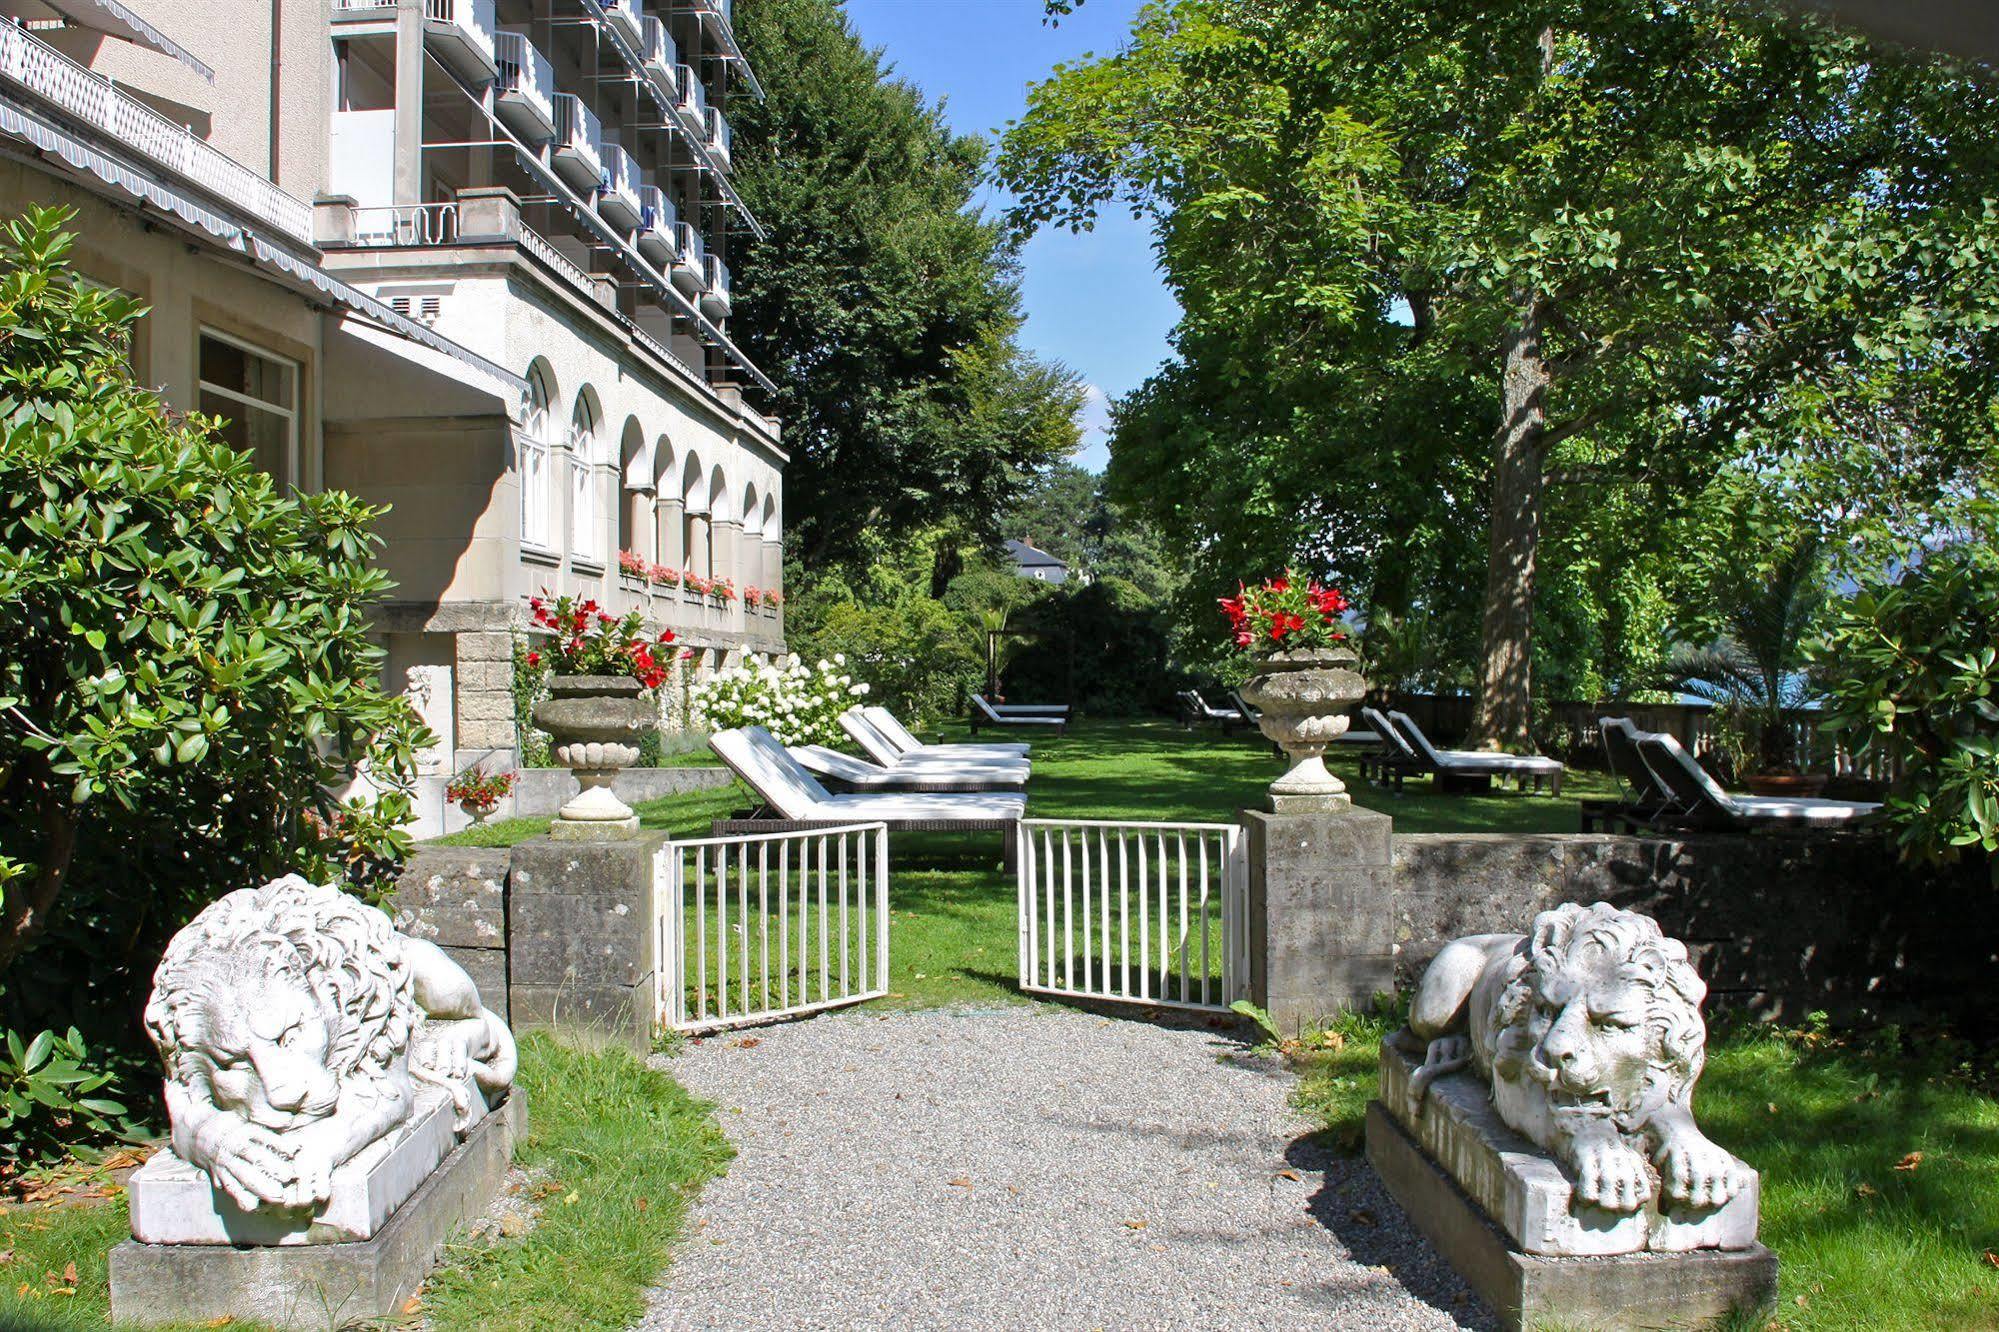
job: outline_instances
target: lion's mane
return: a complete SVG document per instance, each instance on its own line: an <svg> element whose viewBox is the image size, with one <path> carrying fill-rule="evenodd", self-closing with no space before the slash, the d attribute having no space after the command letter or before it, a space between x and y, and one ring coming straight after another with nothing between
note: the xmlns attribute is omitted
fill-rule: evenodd
<svg viewBox="0 0 1999 1332"><path fill-rule="evenodd" d="M186 1058L201 1041L202 1003L225 983L256 975L287 978L304 986L339 1016L337 1033L327 1053L327 1068L344 1084L354 1077L373 1082L390 1077L409 1048L418 1017L408 970L402 963L402 941L385 914L330 885L316 885L290 874L259 887L234 891L208 906L174 938L157 970L144 1021L173 1081L187 1081Z"/></svg>

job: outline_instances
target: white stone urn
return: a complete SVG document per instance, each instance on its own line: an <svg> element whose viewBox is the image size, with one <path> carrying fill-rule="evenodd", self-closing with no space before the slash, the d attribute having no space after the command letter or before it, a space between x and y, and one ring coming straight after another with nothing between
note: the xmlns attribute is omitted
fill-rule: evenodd
<svg viewBox="0 0 1999 1332"><path fill-rule="evenodd" d="M1256 674L1241 687L1241 697L1260 710L1259 727L1290 759L1290 769L1268 788L1272 811L1286 813L1333 809L1351 804L1345 785L1326 768L1323 759L1327 747L1349 728L1348 710L1365 697L1367 683L1357 669L1358 656L1348 648L1334 647L1269 652L1255 657Z"/></svg>
<svg viewBox="0 0 1999 1332"><path fill-rule="evenodd" d="M618 771L637 761L643 734L657 725L657 707L638 680L624 676L555 676L549 682L549 696L535 704L532 716L536 726L550 734L556 761L572 770L582 789L563 806L551 827L551 836L575 838L616 835L638 829L638 817L610 789Z"/></svg>
<svg viewBox="0 0 1999 1332"><path fill-rule="evenodd" d="M483 825L497 809L497 799L477 799L467 798L459 801L460 807L475 826Z"/></svg>

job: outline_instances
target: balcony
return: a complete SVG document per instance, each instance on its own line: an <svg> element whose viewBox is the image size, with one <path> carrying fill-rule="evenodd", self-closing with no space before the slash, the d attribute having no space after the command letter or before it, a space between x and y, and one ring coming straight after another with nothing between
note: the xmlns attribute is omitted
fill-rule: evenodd
<svg viewBox="0 0 1999 1332"><path fill-rule="evenodd" d="M708 143L719 164L726 169L731 165L733 136L732 128L722 114L719 108L710 107L706 114Z"/></svg>
<svg viewBox="0 0 1999 1332"><path fill-rule="evenodd" d="M642 0L600 0L601 6L609 23L632 45L637 46L643 42L646 18L644 14Z"/></svg>
<svg viewBox="0 0 1999 1332"><path fill-rule="evenodd" d="M664 191L657 186L643 185L639 188L641 211L635 244L641 255L664 273L670 270L678 251L676 229L678 224L677 213Z"/></svg>
<svg viewBox="0 0 1999 1332"><path fill-rule="evenodd" d="M676 228L677 245L675 258L670 278L673 286L685 295L699 295L706 281L706 250L701 234L690 222L680 221Z"/></svg>
<svg viewBox="0 0 1999 1332"><path fill-rule="evenodd" d="M424 31L426 48L434 51L442 62L473 83L482 85L493 80L497 72L496 49L497 26L494 0L424 0Z"/></svg>
<svg viewBox="0 0 1999 1332"><path fill-rule="evenodd" d="M640 48L645 73L655 88L670 97L675 87L675 70L679 63L678 47L665 23L656 17L648 16L645 21L645 36Z"/></svg>
<svg viewBox="0 0 1999 1332"><path fill-rule="evenodd" d="M637 226L641 215L641 201L639 195L640 175L636 164L628 152L615 142L607 141L600 147L605 170L603 192L597 202L597 210L600 216L615 226L628 231Z"/></svg>
<svg viewBox="0 0 1999 1332"><path fill-rule="evenodd" d="M732 30L733 9L732 0L676 0L675 12L694 14L700 19L705 27L718 32Z"/></svg>
<svg viewBox="0 0 1999 1332"><path fill-rule="evenodd" d="M706 134L707 95L705 86L692 66L683 64L676 66L674 105L693 133L704 139Z"/></svg>
<svg viewBox="0 0 1999 1332"><path fill-rule="evenodd" d="M497 80L495 90L495 114L528 144L537 145L547 142L555 133L554 78L550 62L521 34L501 31L496 38Z"/></svg>
<svg viewBox="0 0 1999 1332"><path fill-rule="evenodd" d="M575 94L558 93L553 97L554 131L551 164L558 175L576 191L588 198L604 187L605 169L602 150L602 130L597 118Z"/></svg>
<svg viewBox="0 0 1999 1332"><path fill-rule="evenodd" d="M299 243L311 245L314 231L311 205L285 192L263 176L227 156L191 132L116 88L110 81L72 61L19 27L0 21L0 82L24 89L31 97L103 135L110 143L135 158L193 186L229 208L264 223Z"/></svg>
<svg viewBox="0 0 1999 1332"><path fill-rule="evenodd" d="M721 258L709 253L705 258L706 291L701 294L699 301L702 312L712 318L720 319L728 317L732 309L731 276L729 268Z"/></svg>

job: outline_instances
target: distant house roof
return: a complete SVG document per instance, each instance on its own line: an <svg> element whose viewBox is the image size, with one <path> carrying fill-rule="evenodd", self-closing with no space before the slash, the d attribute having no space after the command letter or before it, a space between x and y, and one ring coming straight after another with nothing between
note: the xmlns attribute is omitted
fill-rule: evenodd
<svg viewBox="0 0 1999 1332"><path fill-rule="evenodd" d="M1068 566L1058 558L1024 541L1011 539L1005 542L1007 552L1020 576L1051 583L1066 582L1069 575Z"/></svg>

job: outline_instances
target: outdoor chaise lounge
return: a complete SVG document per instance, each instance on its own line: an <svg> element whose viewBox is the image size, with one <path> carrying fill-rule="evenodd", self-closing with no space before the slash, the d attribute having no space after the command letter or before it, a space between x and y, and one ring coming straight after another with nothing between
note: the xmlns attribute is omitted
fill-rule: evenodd
<svg viewBox="0 0 1999 1332"><path fill-rule="evenodd" d="M1071 710L1068 704L1019 704L993 703L981 694L974 694L972 697L1003 716L1011 715L1026 716L1056 716L1067 717Z"/></svg>
<svg viewBox="0 0 1999 1332"><path fill-rule="evenodd" d="M1641 756L1638 743L1652 733L1641 731L1629 717L1599 717L1599 732L1609 772L1624 786L1627 795L1622 799L1584 799L1580 806L1581 831L1636 831L1642 828L1659 829L1684 822L1685 806L1679 797L1661 782Z"/></svg>
<svg viewBox="0 0 1999 1332"><path fill-rule="evenodd" d="M909 773L959 777L1006 778L1026 782L1032 764L1024 754L989 751L1007 748L1000 746L937 746L904 752L856 706L838 719L843 729L875 765L888 773Z"/></svg>
<svg viewBox="0 0 1999 1332"><path fill-rule="evenodd" d="M976 735L982 727L1019 728L1051 728L1058 736L1066 730L1067 714L1054 715L1041 713L999 712L981 695L975 694L971 696L973 709L970 715L971 732Z"/></svg>
<svg viewBox="0 0 1999 1332"><path fill-rule="evenodd" d="M978 742L925 745L888 710L878 705L866 705L857 709L862 718L889 744L902 761L923 758L980 758L1025 757L1031 747L1026 742Z"/></svg>
<svg viewBox="0 0 1999 1332"><path fill-rule="evenodd" d="M892 831L1011 831L1025 813L1025 796L1020 793L831 793L762 727L717 731L709 740L711 748L763 803L749 820L716 820L713 830L715 835L876 822L886 823Z"/></svg>
<svg viewBox="0 0 1999 1332"><path fill-rule="evenodd" d="M1379 747L1360 753L1361 778L1383 784L1391 784L1399 791L1406 774L1428 771L1413 748L1377 708L1363 706L1359 714L1377 741Z"/></svg>
<svg viewBox="0 0 1999 1332"><path fill-rule="evenodd" d="M1225 735L1251 723L1248 714L1236 707L1216 707L1208 703L1197 690L1189 689L1180 692L1179 697L1185 709L1184 725L1189 729L1205 723L1219 725Z"/></svg>
<svg viewBox="0 0 1999 1332"><path fill-rule="evenodd" d="M1538 755L1527 756L1475 751L1437 749L1409 714L1392 710L1386 715L1392 729L1405 741L1422 771L1433 773L1441 790L1479 789L1489 784L1490 777L1512 777L1523 789L1530 780L1537 791L1544 780L1550 783L1551 793L1559 797L1564 769L1560 760Z"/></svg>
<svg viewBox="0 0 1999 1332"><path fill-rule="evenodd" d="M842 790L862 792L998 792L1022 790L1029 775L1025 764L1017 769L985 764L970 764L962 766L912 764L886 767L822 745L789 746L790 755L816 776Z"/></svg>
<svg viewBox="0 0 1999 1332"><path fill-rule="evenodd" d="M1682 803L1685 822L1694 827L1743 829L1773 827L1812 828L1853 827L1881 809L1877 803L1808 798L1739 796L1725 791L1673 735L1641 734L1637 742L1640 756L1654 776Z"/></svg>

